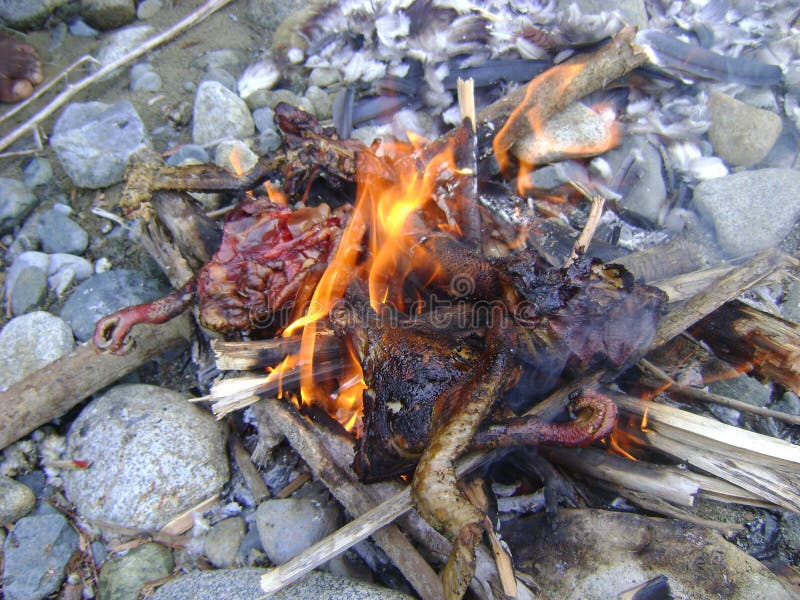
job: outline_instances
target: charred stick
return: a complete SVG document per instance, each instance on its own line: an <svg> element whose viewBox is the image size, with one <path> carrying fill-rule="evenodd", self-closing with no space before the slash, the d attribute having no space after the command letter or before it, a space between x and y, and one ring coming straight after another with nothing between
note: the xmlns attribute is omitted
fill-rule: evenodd
<svg viewBox="0 0 800 600"><path fill-rule="evenodd" d="M190 339L192 331L188 318L179 318L161 326L143 325L134 329L133 336L136 341L134 349L124 356L118 356L108 353L98 353L93 344L80 346L67 355L44 367L0 393L0 448L4 448L44 424L62 415L90 395L112 383L172 346Z"/></svg>
<svg viewBox="0 0 800 600"><path fill-rule="evenodd" d="M220 244L221 238L221 231L218 223L209 218L195 200L185 193L158 192L153 196L153 205L160 221L169 232L173 242L192 269L196 270L210 261Z"/></svg>
<svg viewBox="0 0 800 600"><path fill-rule="evenodd" d="M704 402L713 403L732 408L740 411L771 418L795 425L800 425L800 417L787 413L762 407L735 399L705 391L701 389L680 384L661 369L646 359L641 359L638 364L644 370L669 386L665 391L674 392L680 396ZM787 366L791 366L788 362Z"/></svg>
<svg viewBox="0 0 800 600"><path fill-rule="evenodd" d="M746 305L739 301L734 301L722 306L698 323L692 332L711 347L715 354L740 369L753 370L761 376L778 381L796 393L800 393L800 325L788 321Z"/></svg>
<svg viewBox="0 0 800 600"><path fill-rule="evenodd" d="M588 94L605 88L608 84L647 62L648 58L643 49L634 42L635 30L626 26L606 44L592 53L579 55L546 71L532 80L521 94L516 92L490 106L479 114L479 121L484 120L487 115L503 114L509 107L507 103L514 100L508 118L493 142L496 155L504 156L511 152L518 156L526 154L524 147L535 134L534 127L544 123L554 115Z"/></svg>
<svg viewBox="0 0 800 600"><path fill-rule="evenodd" d="M734 299L747 289L757 284L782 267L798 262L779 250L770 249L761 252L739 267L719 277L714 284L665 316L659 324L657 333L651 347L656 347L672 339L727 302Z"/></svg>

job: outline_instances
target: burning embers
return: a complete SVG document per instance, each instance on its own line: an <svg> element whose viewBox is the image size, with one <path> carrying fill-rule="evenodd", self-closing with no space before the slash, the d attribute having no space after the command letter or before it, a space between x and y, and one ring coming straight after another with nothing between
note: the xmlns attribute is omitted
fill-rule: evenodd
<svg viewBox="0 0 800 600"><path fill-rule="evenodd" d="M653 288L636 285L623 267L605 266L581 256L565 268L555 268L527 249L513 249L520 232L498 234L499 225L476 198L475 137L467 121L445 141L358 148L354 171L326 169L336 184L355 180L358 194L353 207L298 203L294 208L250 196L228 216L220 249L194 280L168 298L148 306L128 308L98 323L97 344L119 352L128 329L138 321L162 321L197 296L204 325L227 333L236 330L300 337L299 349L270 371L266 380L304 404L319 404L357 435L356 471L364 481L413 473L413 493L419 512L455 543L444 574L446 596L461 597L473 575L475 545L479 542L485 518L458 490L454 460L469 448L548 443L572 446L589 444L611 432L617 411L609 398L588 390L576 394L571 405L577 420L553 426L533 417L516 416L509 406L521 407L518 396L528 394L514 385L522 375L535 381L539 398L563 377L603 365L620 367L651 342L663 295ZM311 118L283 107L278 111L294 157L278 163L277 173L292 181L291 190L307 191L316 174L306 159L318 156L323 169L354 148L325 133ZM330 369L331 331L338 350L337 369ZM298 172L306 175L305 186L297 178Z"/></svg>

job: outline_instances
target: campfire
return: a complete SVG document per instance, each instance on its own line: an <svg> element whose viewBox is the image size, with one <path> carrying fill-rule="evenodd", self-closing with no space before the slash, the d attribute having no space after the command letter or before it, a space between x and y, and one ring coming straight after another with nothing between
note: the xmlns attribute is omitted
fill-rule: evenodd
<svg viewBox="0 0 800 600"><path fill-rule="evenodd" d="M541 202L537 209L587 213L583 229L558 256L535 241L545 227L521 199L534 169L556 151L579 157L599 154L617 145L620 133L611 107L594 104L601 128L592 146L577 147L548 134L548 122L575 103L646 62L646 54L626 28L604 47L565 62L476 114L468 84L460 88L462 123L439 139L365 145L341 138L306 113L284 104L275 109L284 145L244 174L206 166L172 169L142 161L130 173L126 192L129 204L159 217L150 221L149 235L162 244L180 228L157 195L169 190L236 192L240 198L227 216L218 249L209 257L216 235L208 226L204 265L193 278L183 277L173 294L150 305L130 307L99 321L94 339L99 347L121 355L131 350L138 322L162 323L197 302L200 324L224 334L246 333L247 341L215 341L219 369L265 371L217 380L208 399L219 417L259 401L269 404L269 416L352 515L364 515L343 529L325 549L315 549L268 575L262 585L267 592L372 534L423 598L461 598L472 584L482 593L497 573L507 594L525 596L489 517L485 489L476 479L458 479L516 446L542 446L541 456L570 472L595 477L641 507L675 517L702 492L735 501L800 510L793 471L800 459L795 446L651 401L661 392L722 402L679 382L679 361L696 355L699 339L740 370L753 370L799 392L796 359L800 344L797 326L730 301L792 261L776 252L765 252L746 263L704 273L701 292L680 296L690 277L648 285L638 280L634 260L605 264L586 253L603 213L603 195L581 183ZM412 507L451 543L440 584L397 529L383 527ZM363 484L388 479L411 482L376 507L377 496ZM647 462L655 456L675 456L710 476ZM501 207L488 201L483 190L490 180L507 194ZM480 546L485 533L496 561ZM679 309L664 310L677 300L687 300ZM325 415L338 424L329 433ZM690 328L692 342L678 335Z"/></svg>

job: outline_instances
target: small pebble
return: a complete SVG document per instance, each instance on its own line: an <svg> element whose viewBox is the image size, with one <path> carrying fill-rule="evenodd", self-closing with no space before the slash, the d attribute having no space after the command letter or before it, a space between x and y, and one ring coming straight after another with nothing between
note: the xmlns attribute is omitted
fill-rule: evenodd
<svg viewBox="0 0 800 600"><path fill-rule="evenodd" d="M76 186L94 189L106 187L122 181L130 155L151 145L145 126L132 104L125 99L112 105L96 102L70 103L56 120L50 142L67 174Z"/></svg>
<svg viewBox="0 0 800 600"><path fill-rule="evenodd" d="M213 68L208 70L202 78L201 83L207 81L214 81L222 85L231 92L236 93L237 87L236 79L227 71L221 68Z"/></svg>
<svg viewBox="0 0 800 600"><path fill-rule="evenodd" d="M23 484L9 477L0 476L0 524L7 524L14 523L29 513L34 507L36 502L36 498L32 490Z"/></svg>
<svg viewBox="0 0 800 600"><path fill-rule="evenodd" d="M137 9L137 18L141 20L146 20L155 16L164 6L164 0L140 0Z"/></svg>
<svg viewBox="0 0 800 600"><path fill-rule="evenodd" d="M61 319L47 312L37 311L14 318L7 323L0 332L0 389L4 389L71 351L74 345L74 340L68 325Z"/></svg>
<svg viewBox="0 0 800 600"><path fill-rule="evenodd" d="M38 223L38 235L44 251L49 253L82 254L88 246L89 240L88 233L76 222L65 215L63 211L55 209L39 214Z"/></svg>
<svg viewBox="0 0 800 600"><path fill-rule="evenodd" d="M274 110L269 107L261 107L256 109L251 113L257 130L262 133L266 131L273 131L277 128L274 119Z"/></svg>
<svg viewBox="0 0 800 600"><path fill-rule="evenodd" d="M87 23L80 17L75 17L69 20L68 30L70 34L77 37L96 37L100 35L100 31L99 31Z"/></svg>
<svg viewBox="0 0 800 600"><path fill-rule="evenodd" d="M215 50L211 50L192 61L192 65L207 71L214 69L221 69L235 72L239 70L244 60L244 57L241 51L227 48L222 48Z"/></svg>
<svg viewBox="0 0 800 600"><path fill-rule="evenodd" d="M332 113L332 99L329 93L316 86L311 86L306 90L305 98L311 103L314 113L319 120L324 120L330 118Z"/></svg>
<svg viewBox="0 0 800 600"><path fill-rule="evenodd" d="M141 91L154 92L160 90L162 85L162 80L151 64L145 62L133 66L130 71L130 80L129 89L132 91Z"/></svg>
<svg viewBox="0 0 800 600"><path fill-rule="evenodd" d="M222 141L217 147L215 153L215 164L226 168L234 173L240 173L248 171L253 168L258 161L258 156L243 142L239 140Z"/></svg>
<svg viewBox="0 0 800 600"><path fill-rule="evenodd" d="M316 498L299 498L271 499L262 503L256 511L254 517L264 551L273 563L280 564L285 562L335 530L339 524L340 510L336 505ZM286 536L287 532L291 532L291 536Z"/></svg>
<svg viewBox="0 0 800 600"><path fill-rule="evenodd" d="M0 233L5 233L10 231L21 222L35 206L38 201L36 197L24 183L15 179L0 177Z"/></svg>
<svg viewBox="0 0 800 600"><path fill-rule="evenodd" d="M6 600L39 600L48 596L58 590L64 578L67 563L78 548L78 535L62 514L47 514L25 517L16 522L14 529L9 534L4 543L3 589Z"/></svg>
<svg viewBox="0 0 800 600"><path fill-rule="evenodd" d="M242 99L219 83L212 81L205 81L199 87L195 99L193 119L193 141L197 144L205 144L224 139L241 139L253 135L255 129L249 109Z"/></svg>
<svg viewBox="0 0 800 600"><path fill-rule="evenodd" d="M755 107L720 93L711 93L708 102L711 124L708 134L714 146L715 153L732 166L750 166L762 161L773 147L782 129L781 118L773 112Z"/></svg>
<svg viewBox="0 0 800 600"><path fill-rule="evenodd" d="M101 30L106 30L115 29L134 21L136 17L136 9L134 0L92 0L89 2L82 2L82 15L89 24Z"/></svg>
<svg viewBox="0 0 800 600"><path fill-rule="evenodd" d="M53 179L53 173L52 166L49 160L41 157L36 157L28 161L23 168L23 181L28 188L32 189L40 185L48 185Z"/></svg>
<svg viewBox="0 0 800 600"><path fill-rule="evenodd" d="M108 34L103 40L95 55L101 66L105 66L114 62L138 47L155 33L155 29L149 25L133 25Z"/></svg>
<svg viewBox="0 0 800 600"><path fill-rule="evenodd" d="M165 161L168 166L176 166L188 164L206 164L210 162L210 158L208 153L202 146L195 144L187 144L180 147L171 155ZM187 163L187 160L192 162Z"/></svg>
<svg viewBox="0 0 800 600"><path fill-rule="evenodd" d="M212 526L205 537L205 554L211 564L219 568L227 568L233 565L237 557L241 543L245 536L246 528L244 519L240 517L233 517L223 520Z"/></svg>
<svg viewBox="0 0 800 600"><path fill-rule="evenodd" d="M146 543L132 549L122 556L114 557L103 565L98 582L98 599L103 600L110 600L137 599L145 583L166 577L172 573L174 562L171 550L157 543Z"/></svg>
<svg viewBox="0 0 800 600"><path fill-rule="evenodd" d="M48 282L46 273L40 269L35 267L25 267L17 274L14 287L9 290L10 303L11 313L15 316L19 316L37 308L41 308L47 292Z"/></svg>

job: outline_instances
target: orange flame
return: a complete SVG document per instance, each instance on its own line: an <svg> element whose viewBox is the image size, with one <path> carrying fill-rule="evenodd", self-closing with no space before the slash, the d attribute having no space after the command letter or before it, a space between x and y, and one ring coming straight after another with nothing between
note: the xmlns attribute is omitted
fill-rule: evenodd
<svg viewBox="0 0 800 600"><path fill-rule="evenodd" d="M422 237L430 232L429 221L450 222L445 213L428 220L423 213L433 211L445 212L433 201L436 183L444 171L457 172L453 151L449 148L434 157L424 169L420 169L416 160L402 160L424 144L422 138L409 136L412 144L385 144L380 148L384 155L395 156L396 176L390 180L370 173L382 171L369 168L369 161L377 160L368 153L360 154L356 173L358 185L355 207L338 247L316 287L305 315L290 324L283 332L283 336L290 336L302 331L300 348L297 354L289 356L267 377L280 378L293 369L299 371L301 402L306 405L315 404L323 407L350 431L358 434L361 428L362 394L366 387L360 363L353 349L349 345L338 381L338 389L331 393L315 379L315 354L318 330L333 308L344 296L349 284L357 277L367 279L372 308L378 313L387 304L400 310L404 309L403 284L413 266L411 260L414 249Z"/></svg>
<svg viewBox="0 0 800 600"><path fill-rule="evenodd" d="M546 127L547 123L555 115L544 111L536 99L545 95L558 98L567 96L566 90L576 76L586 68L585 62L573 62L553 67L529 83L522 103L515 108L493 142L494 153L502 172L508 174L516 161L509 156L514 153L518 159L517 193L524 196L530 187L526 184L532 172L539 165L533 160L527 160L519 157L542 157L555 154L573 158L598 155L614 147L619 143L620 133L613 110L603 104L591 108L600 118L605 133L593 142L580 144L566 140L558 139L549 134ZM563 111L567 106L557 108Z"/></svg>

